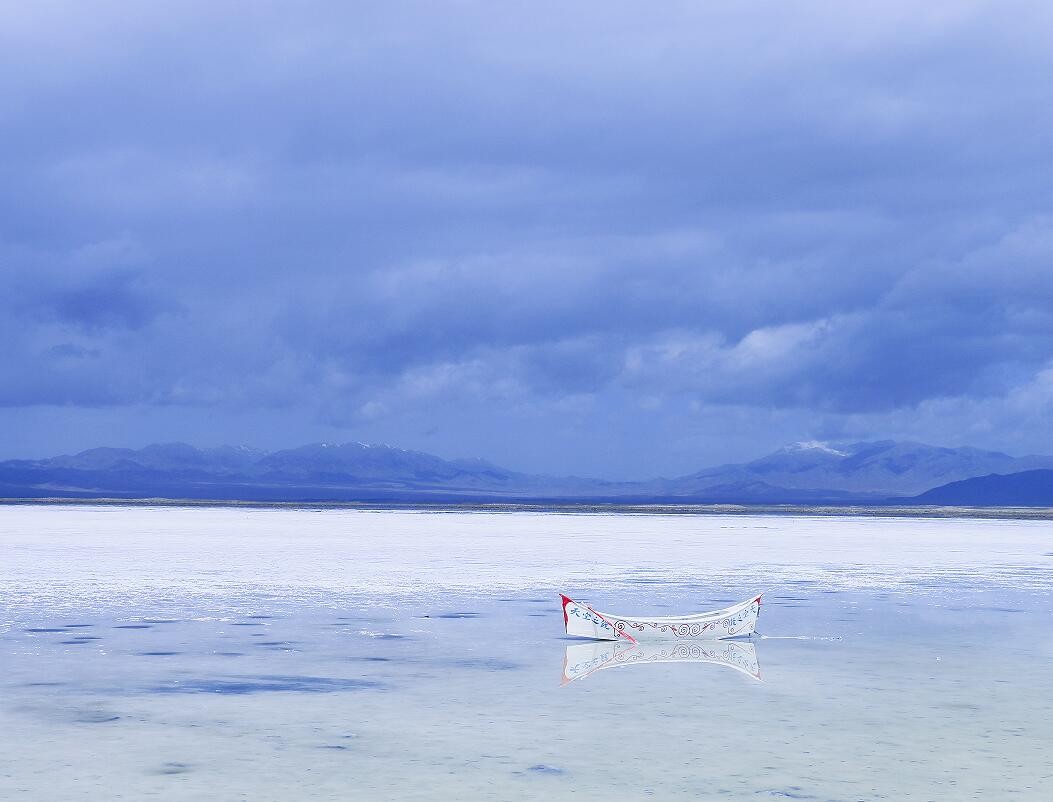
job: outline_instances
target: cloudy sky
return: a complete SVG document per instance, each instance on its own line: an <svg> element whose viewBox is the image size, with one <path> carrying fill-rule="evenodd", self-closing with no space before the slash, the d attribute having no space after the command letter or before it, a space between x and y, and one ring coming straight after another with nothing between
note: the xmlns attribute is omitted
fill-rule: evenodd
<svg viewBox="0 0 1053 802"><path fill-rule="evenodd" d="M319 440L387 442L449 456L481 456L517 469L621 477L670 475L762 454L792 440L902 438L1028 453L1053 451L1053 5L1043 2L639 2L127 3L3 3L0 17L0 457L37 457L91 447L182 440L204 446L230 442L275 448Z"/></svg>

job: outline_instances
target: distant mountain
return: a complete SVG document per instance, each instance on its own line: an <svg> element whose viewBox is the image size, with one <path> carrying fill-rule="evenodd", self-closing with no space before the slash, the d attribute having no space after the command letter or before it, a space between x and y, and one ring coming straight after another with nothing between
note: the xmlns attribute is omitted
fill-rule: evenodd
<svg viewBox="0 0 1053 802"><path fill-rule="evenodd" d="M620 484L597 480L536 476L510 471L482 460L447 460L428 454L384 445L319 443L269 453L247 448L198 449L182 443L147 446L141 450L102 448L41 460L16 460L0 462L0 497L77 497L229 499L250 500L397 500L432 499L594 496L619 493Z"/></svg>
<svg viewBox="0 0 1053 802"><path fill-rule="evenodd" d="M344 481L348 479L388 481L411 481L415 483L502 486L522 475L483 462L463 461L452 462L429 454L390 447L355 443L335 445L321 443L309 445L265 455L255 463L256 473L272 480L321 482Z"/></svg>
<svg viewBox="0 0 1053 802"><path fill-rule="evenodd" d="M894 496L906 500L931 488L969 478L1053 468L1053 457L1016 458L997 452L885 441L854 444L798 443L751 462L709 468L684 477L636 482L614 482L587 478L542 476L512 471L479 459L448 460L426 453L384 445L319 443L269 453L245 447L198 449L183 443L152 445L142 449L102 448L41 460L0 461L0 497L139 498L175 498L262 501L578 501L640 503L835 504L883 502Z"/></svg>
<svg viewBox="0 0 1053 802"><path fill-rule="evenodd" d="M1053 507L1053 470L1039 469L1004 475L995 474L958 481L934 488L915 497L912 501L918 504L961 506L1030 506Z"/></svg>
<svg viewBox="0 0 1053 802"><path fill-rule="evenodd" d="M210 449L198 449L184 443L153 444L139 450L106 447L91 449L72 456L62 456L34 463L45 467L75 470L114 470L124 468L146 468L154 470L200 470L208 472L219 472L244 470L265 456L265 452L245 446L238 447L226 446Z"/></svg>
<svg viewBox="0 0 1053 802"><path fill-rule="evenodd" d="M692 496L706 493L711 488L731 483L756 481L788 490L822 490L869 496L914 495L940 484L992 473L1007 473L1039 468L1053 468L1053 457L1012 457L1006 454L969 448L945 448L910 442L881 441L838 444L814 442L796 443L752 462L714 467L668 482L665 487L670 494Z"/></svg>

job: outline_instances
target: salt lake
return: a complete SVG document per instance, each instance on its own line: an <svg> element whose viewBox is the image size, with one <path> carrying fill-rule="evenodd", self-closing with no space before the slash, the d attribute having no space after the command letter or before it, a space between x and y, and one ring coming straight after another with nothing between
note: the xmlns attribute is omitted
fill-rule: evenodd
<svg viewBox="0 0 1053 802"><path fill-rule="evenodd" d="M1053 525L1049 521L734 515L679 515L190 507L12 505L0 507L0 798L61 799L804 799L1049 799L1053 776ZM759 634L727 654L624 662L564 636L558 591L616 612L674 615L719 607L764 591Z"/></svg>

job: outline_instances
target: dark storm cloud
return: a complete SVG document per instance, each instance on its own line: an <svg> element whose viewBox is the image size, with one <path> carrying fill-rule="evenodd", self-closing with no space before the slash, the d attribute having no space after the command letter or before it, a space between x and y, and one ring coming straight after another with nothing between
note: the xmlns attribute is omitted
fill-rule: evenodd
<svg viewBox="0 0 1053 802"><path fill-rule="evenodd" d="M622 3L510 6L464 3L184 5L34 4L0 11L0 126L0 329L7 353L0 367L0 404L10 407L175 408L198 418L201 437L223 439L211 416L285 409L291 432L303 418L424 447L440 431L444 448L472 452L502 430L512 459L545 429L609 430L633 454L700 430L700 418L750 419L751 410L783 410L781 422L751 427L753 448L836 431L878 435L937 403L989 420L989 445L1006 419L993 404L1042 394L1053 353L1053 212L1051 11L1033 4L954 3L877 5L672 3L658 10Z"/></svg>

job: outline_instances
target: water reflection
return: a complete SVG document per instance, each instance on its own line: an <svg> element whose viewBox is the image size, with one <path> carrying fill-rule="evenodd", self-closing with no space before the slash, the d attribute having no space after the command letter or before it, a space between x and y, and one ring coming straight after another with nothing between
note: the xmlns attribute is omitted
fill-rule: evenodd
<svg viewBox="0 0 1053 802"><path fill-rule="evenodd" d="M597 641L566 646L561 686L585 678L598 671L613 667L662 663L703 663L727 666L756 680L761 681L760 668L755 643L744 640L726 640L707 642L649 642L631 643L627 641Z"/></svg>

